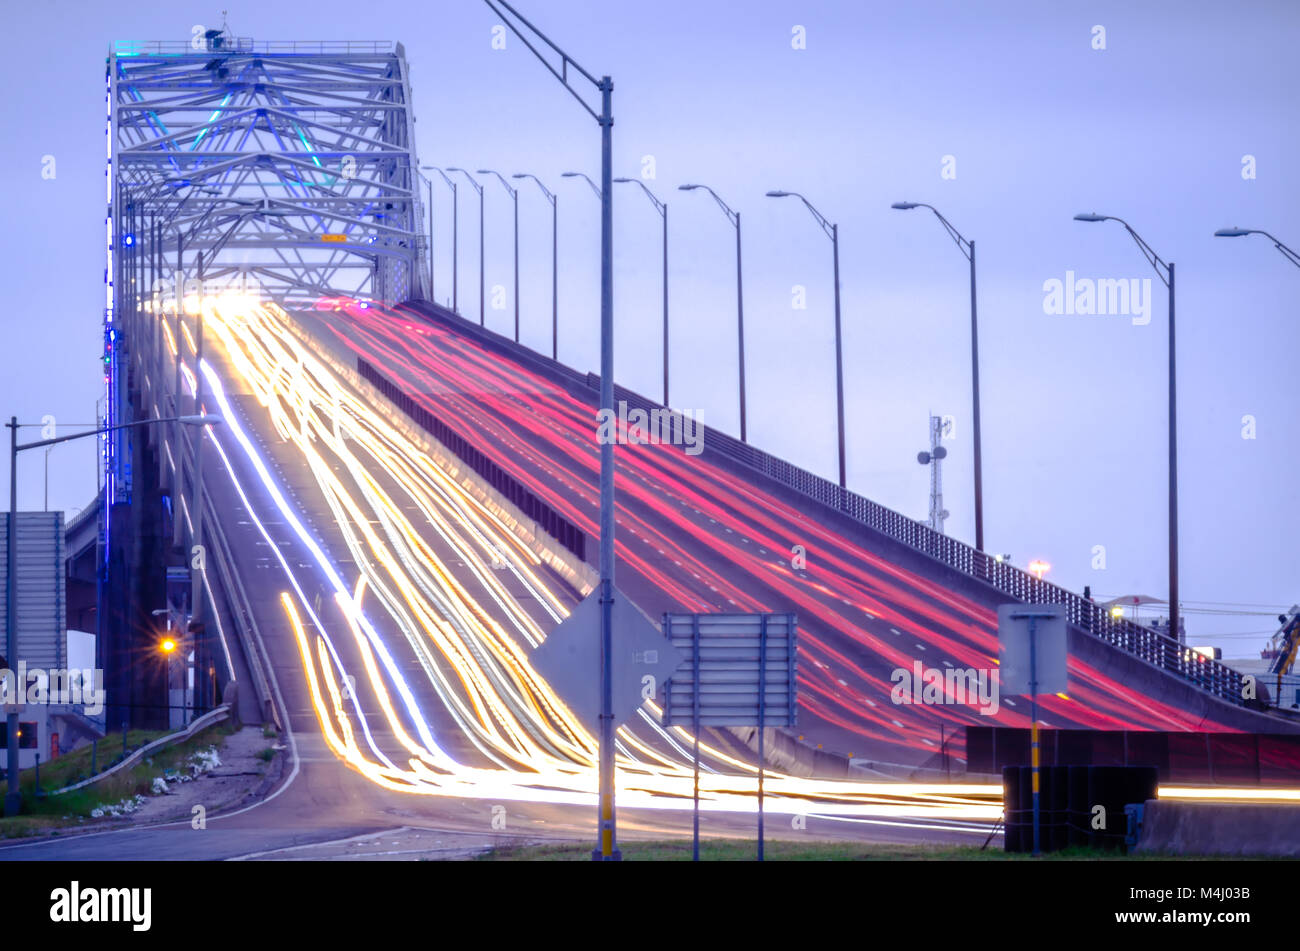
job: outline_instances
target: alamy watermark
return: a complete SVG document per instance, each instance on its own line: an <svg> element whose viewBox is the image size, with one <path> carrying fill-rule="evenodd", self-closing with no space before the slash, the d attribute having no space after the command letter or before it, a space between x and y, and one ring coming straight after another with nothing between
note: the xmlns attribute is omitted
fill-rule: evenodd
<svg viewBox="0 0 1300 951"><path fill-rule="evenodd" d="M86 715L95 716L103 712L105 697L103 670L96 669L60 669L28 668L25 661L19 661L17 669L0 668L0 703L28 706L53 705L84 705Z"/></svg>
<svg viewBox="0 0 1300 951"><path fill-rule="evenodd" d="M894 684L890 696L893 704L954 705L976 706L980 715L996 715L1000 706L998 681L993 670L970 668L925 668L920 660L916 660L911 668L895 668L890 678Z"/></svg>
<svg viewBox="0 0 1300 951"><path fill-rule="evenodd" d="M616 409L601 409L597 414L597 437L600 444L647 445L671 444L684 446L685 453L692 456L699 455L703 450L704 429L700 411L681 411L658 408L649 411L639 408L629 408L626 401L618 401Z"/></svg>
<svg viewBox="0 0 1300 951"><path fill-rule="evenodd" d="M1152 297L1151 278L1105 279L1077 278L1072 270L1066 270L1065 281L1053 277L1043 282L1043 312L1049 315L1110 316L1130 316L1134 326L1144 326L1150 322Z"/></svg>

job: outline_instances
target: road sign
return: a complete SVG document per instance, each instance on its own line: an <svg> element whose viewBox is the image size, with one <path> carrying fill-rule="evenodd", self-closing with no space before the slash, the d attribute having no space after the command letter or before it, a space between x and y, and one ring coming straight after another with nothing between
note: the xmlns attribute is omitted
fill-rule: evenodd
<svg viewBox="0 0 1300 951"><path fill-rule="evenodd" d="M663 629L687 660L665 685L664 725L735 726L756 726L761 720L766 726L783 727L796 725L796 618L794 614L667 614ZM698 668L695 662L698 644Z"/></svg>
<svg viewBox="0 0 1300 951"><path fill-rule="evenodd" d="M599 733L600 685L601 606L597 587L531 654L532 665L593 735ZM633 718L644 702L657 694L659 685L673 673L686 658L668 642L651 620L643 614L628 597L616 589L613 607L612 640L612 707L615 727Z"/></svg>
<svg viewBox="0 0 1300 951"><path fill-rule="evenodd" d="M796 725L796 616L792 614L664 614L663 633L688 658L665 685L663 715L664 725L692 725L694 737L694 785L693 860L699 860L699 731L702 726L758 726L758 861L764 859L764 792L765 728Z"/></svg>
<svg viewBox="0 0 1300 951"><path fill-rule="evenodd" d="M1026 695L1031 694L1031 620L1034 630L1033 659L1036 663L1037 693L1061 693L1067 691L1067 631L1066 606L1062 604L1005 604L998 607L999 666L999 686L1001 694Z"/></svg>
<svg viewBox="0 0 1300 951"><path fill-rule="evenodd" d="M998 607L1000 662L999 687L1003 693L1026 694L1030 697L1032 805L1033 813L1033 856L1040 855L1040 751L1037 709L1037 693L1064 693L1068 687L1067 664L1068 623L1064 604L1003 604Z"/></svg>
<svg viewBox="0 0 1300 951"><path fill-rule="evenodd" d="M326 233L321 235L322 242L327 243L347 243L347 235L336 233Z"/></svg>

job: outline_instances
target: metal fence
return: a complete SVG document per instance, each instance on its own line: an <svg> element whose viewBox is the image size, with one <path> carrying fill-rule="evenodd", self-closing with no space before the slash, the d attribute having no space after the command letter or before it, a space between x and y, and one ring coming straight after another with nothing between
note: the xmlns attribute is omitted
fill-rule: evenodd
<svg viewBox="0 0 1300 951"><path fill-rule="evenodd" d="M1069 622L1125 652L1173 674L1233 704L1244 705L1242 676L1227 666L1194 651L1172 637L1122 618L1115 618L1095 602L1039 578L916 521L717 430L702 425L705 449L744 465L781 484L951 568L982 581L1018 602L1065 604ZM615 400L649 411L662 405L616 385ZM599 374L587 373L586 384L593 393L599 393Z"/></svg>
<svg viewBox="0 0 1300 951"><path fill-rule="evenodd" d="M301 40L277 41L256 41L248 37L225 37L221 46L210 50L205 43L197 48L188 40L118 41L113 44L112 52L120 57L143 55L175 55L186 54L205 55L241 53L304 54L320 55L385 54L393 52L393 41Z"/></svg>
<svg viewBox="0 0 1300 951"><path fill-rule="evenodd" d="M741 464L877 532L963 574L978 579L1013 600L1025 603L1058 603L1066 606L1067 621L1114 647L1170 673L1227 702L1244 707L1242 675L1225 665L1198 653L1172 637L1123 618L1115 618L1095 602L1039 578L816 475L701 423L705 448ZM584 376L563 365L482 328L435 304L421 302L403 307L402 311L433 319L545 373L585 385L594 403L599 398L599 374L589 373ZM649 411L663 408L661 404L615 384L615 400Z"/></svg>

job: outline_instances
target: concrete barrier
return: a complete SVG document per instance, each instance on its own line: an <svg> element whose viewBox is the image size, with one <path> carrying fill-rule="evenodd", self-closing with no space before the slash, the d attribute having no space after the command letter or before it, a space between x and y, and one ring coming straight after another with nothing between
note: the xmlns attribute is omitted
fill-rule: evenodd
<svg viewBox="0 0 1300 951"><path fill-rule="evenodd" d="M1197 855L1300 857L1300 808L1292 804L1272 804L1151 800L1145 802L1141 838L1133 851Z"/></svg>

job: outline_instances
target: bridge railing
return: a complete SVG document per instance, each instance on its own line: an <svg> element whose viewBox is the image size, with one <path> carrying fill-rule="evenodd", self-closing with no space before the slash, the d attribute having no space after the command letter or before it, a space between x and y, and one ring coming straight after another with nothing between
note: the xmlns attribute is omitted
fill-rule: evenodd
<svg viewBox="0 0 1300 951"><path fill-rule="evenodd" d="M1097 603L1037 577L918 522L744 442L702 424L705 448L746 466L767 477L961 573L980 580L1011 599L1023 603L1064 604L1069 622L1128 654L1186 681L1227 702L1245 707L1242 676L1231 668L1195 651L1168 635L1111 614ZM582 374L465 319L438 305L425 302L405 309L440 322L524 363L590 391L592 402L598 402L599 374ZM616 384L614 400L648 411L664 408L657 403Z"/></svg>
<svg viewBox="0 0 1300 951"><path fill-rule="evenodd" d="M227 38L219 49L208 49L205 45L195 49L189 40L116 41L111 49L117 56L244 53L337 55L364 54L384 54L394 52L393 41L322 40L255 41L249 37Z"/></svg>
<svg viewBox="0 0 1300 951"><path fill-rule="evenodd" d="M1039 578L914 520L717 430L702 425L705 449L740 463L884 535L962 573L978 579L1018 602L1064 604L1069 622L1125 652L1188 681L1225 701L1244 706L1242 676L1231 668L1197 652L1172 637L1123 618L1115 618L1095 602ZM616 384L614 398L650 412L661 405ZM599 393L599 374L587 373L586 386L595 393Z"/></svg>

